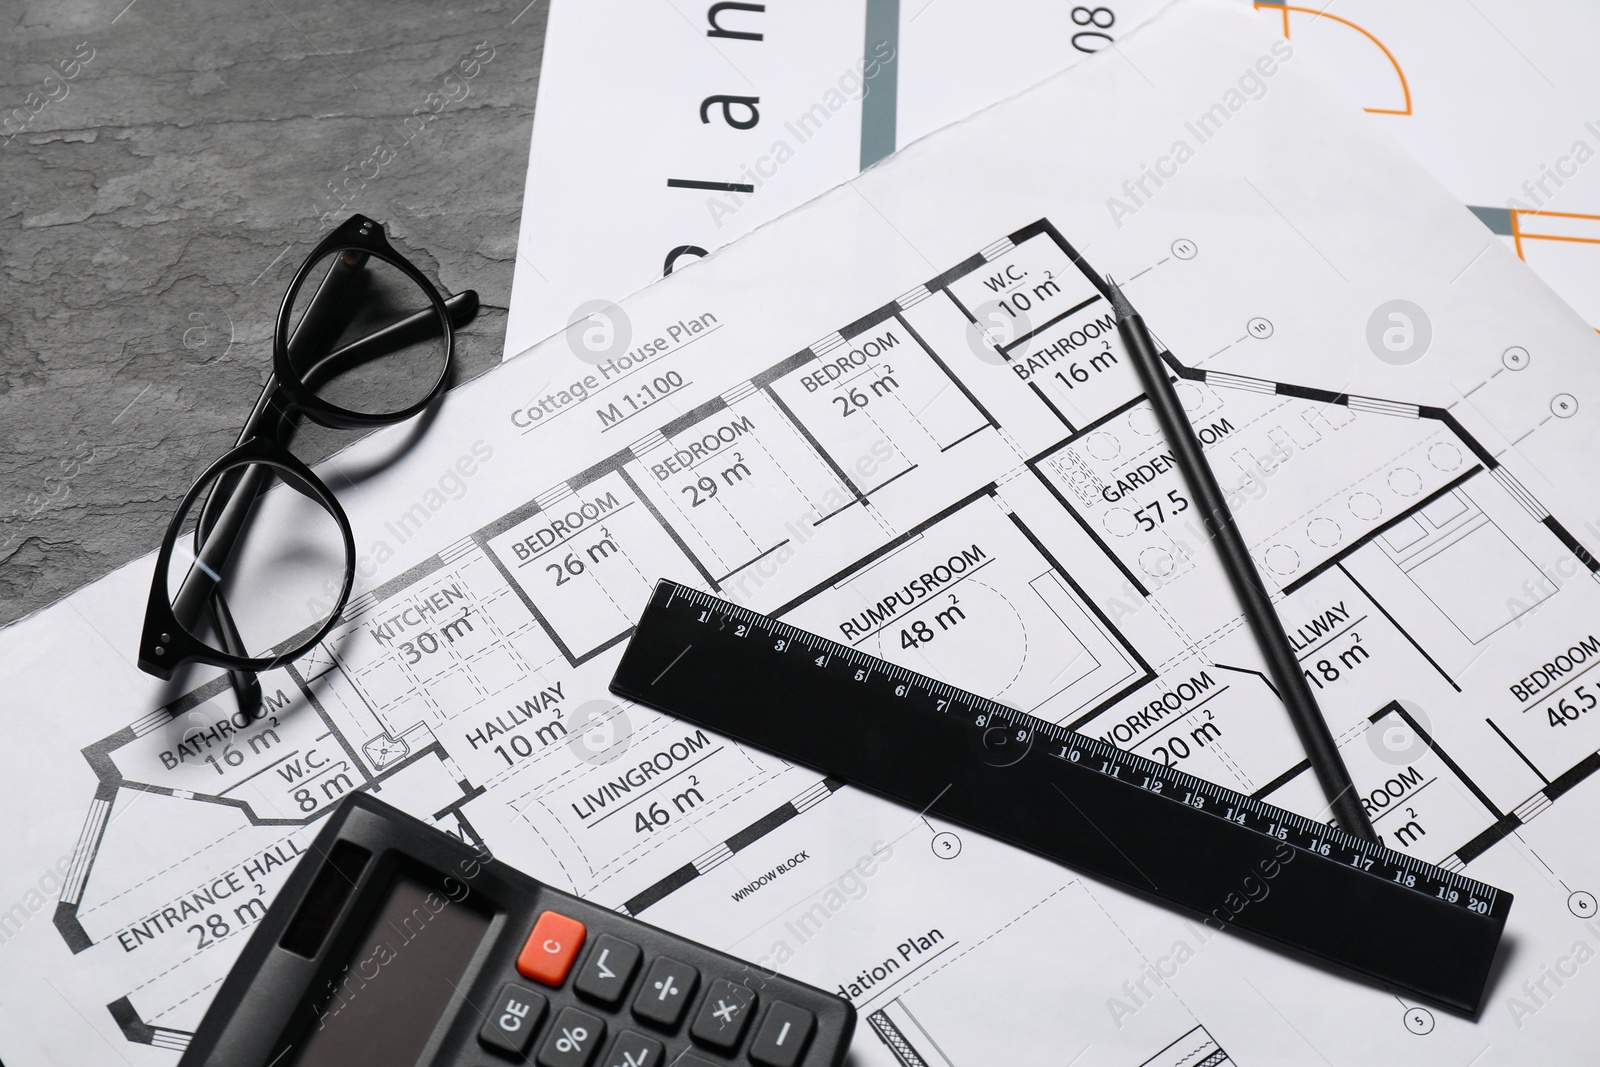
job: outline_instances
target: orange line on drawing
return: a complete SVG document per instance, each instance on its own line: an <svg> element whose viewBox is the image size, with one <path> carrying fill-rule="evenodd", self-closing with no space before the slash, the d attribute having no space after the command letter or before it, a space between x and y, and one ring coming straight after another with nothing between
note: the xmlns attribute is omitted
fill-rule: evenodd
<svg viewBox="0 0 1600 1067"><path fill-rule="evenodd" d="M1569 242L1579 243L1600 244L1600 238L1589 238L1525 232L1518 231L1518 239L1536 239Z"/></svg>
<svg viewBox="0 0 1600 1067"><path fill-rule="evenodd" d="M1391 64L1399 80L1404 100L1404 109L1395 109L1368 107L1364 108L1367 113L1409 116L1412 112L1412 103L1407 80L1399 63L1389 49L1374 35L1363 27L1347 19L1311 8L1257 1L1253 6L1258 10L1264 7L1273 7L1281 10L1283 22L1283 37L1289 38L1289 13L1293 11L1307 14L1315 18L1326 18L1356 31L1376 45Z"/></svg>
<svg viewBox="0 0 1600 1067"><path fill-rule="evenodd" d="M1522 228L1521 217L1525 215L1535 218L1542 217L1576 219L1592 222L1600 222L1600 217L1592 214L1526 209L1511 209L1510 214L1513 232L1519 257L1522 256L1522 239L1533 239L1592 244L1600 244L1600 237L1586 237L1530 232Z"/></svg>
<svg viewBox="0 0 1600 1067"><path fill-rule="evenodd" d="M1580 219L1600 221L1600 217L1592 214L1561 212L1539 209L1514 209L1514 213L1525 214L1533 216L1543 216Z"/></svg>
<svg viewBox="0 0 1600 1067"><path fill-rule="evenodd" d="M1512 234L1515 248L1519 259L1525 260L1522 244L1518 217L1520 212L1516 210L1509 211Z"/></svg>

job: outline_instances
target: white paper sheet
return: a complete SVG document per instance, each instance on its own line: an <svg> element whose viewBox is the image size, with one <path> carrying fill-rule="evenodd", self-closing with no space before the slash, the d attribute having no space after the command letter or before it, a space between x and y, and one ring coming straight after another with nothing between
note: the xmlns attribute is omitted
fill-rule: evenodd
<svg viewBox="0 0 1600 1067"><path fill-rule="evenodd" d="M918 143L795 213L624 301L629 344L583 361L559 338L452 394L404 458L353 484L340 477L396 449L407 430L376 434L323 467L353 520L361 561L348 621L307 658L264 679L270 719L238 722L224 682L203 670L161 686L131 664L152 564L139 560L0 634L0 687L12 712L0 772L7 809L0 886L0 1054L9 1066L173 1063L264 905L333 802L363 787L557 885L849 996L863 1014L852 1065L1171 1065L1238 1063L1575 1063L1594 1047L1597 715L1593 711L1600 487L1592 476L1600 341L1584 321L1250 11L1193 1L1039 88ZM1061 253L1064 239L1118 280L1189 373L1180 388L1270 582L1352 772L1389 844L1515 893L1504 954L1480 1022L1463 1020L1208 929L1058 866L882 802L639 707L617 707L604 686L654 579L684 580L892 659L1314 816L1324 807L1240 618L1106 317ZM630 772L692 765L694 793L638 796ZM285 632L304 625L306 605L284 606Z"/></svg>
<svg viewBox="0 0 1600 1067"><path fill-rule="evenodd" d="M615 4L565 4L554 3L533 136L505 353L507 358L660 275L669 250L685 244L712 250L844 180L880 154L866 145L903 145L1040 81L1134 28L1161 8L1160 0L1077 5L1050 0L1002 0L977 5L924 0L834 0L791 9L775 5L749 24L770 30L763 42L705 40L702 7L652 0ZM1326 71L1380 128L1403 144L1592 323L1600 327L1600 165L1600 78L1589 49L1600 36L1600 7L1570 0L1528 5L1506 0L1341 0L1316 5L1253 4L1264 21L1292 38L1302 58ZM877 97L840 107L824 132L803 142L783 125L816 103L880 44L895 58L874 70ZM738 174L773 153L780 140L797 150L751 193L728 196L666 188L669 176L752 182ZM698 122L696 106L713 92L763 96L761 123L744 132ZM863 135L863 109L869 106L872 131ZM879 32L861 31L875 17Z"/></svg>

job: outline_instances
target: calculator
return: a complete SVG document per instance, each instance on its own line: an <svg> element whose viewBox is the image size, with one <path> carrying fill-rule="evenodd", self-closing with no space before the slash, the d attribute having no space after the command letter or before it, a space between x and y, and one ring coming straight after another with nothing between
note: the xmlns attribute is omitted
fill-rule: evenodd
<svg viewBox="0 0 1600 1067"><path fill-rule="evenodd" d="M247 942L180 1061L180 1067L496 1067L518 1063L554 1067L841 1067L855 1024L855 1010L844 999L549 887L470 845L365 794L352 794L335 810Z"/></svg>

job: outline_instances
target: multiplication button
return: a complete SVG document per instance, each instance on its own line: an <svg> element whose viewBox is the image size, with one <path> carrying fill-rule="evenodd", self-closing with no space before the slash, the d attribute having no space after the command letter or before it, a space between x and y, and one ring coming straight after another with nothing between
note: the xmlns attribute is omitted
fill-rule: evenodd
<svg viewBox="0 0 1600 1067"><path fill-rule="evenodd" d="M717 979L712 982L690 1029L691 1036L696 1040L716 1048L730 1050L737 1046L745 1030L749 1015L753 1010L756 997L752 991L723 979Z"/></svg>
<svg viewBox="0 0 1600 1067"><path fill-rule="evenodd" d="M748 1052L751 1061L764 1067L796 1067L805 1051L815 1026L815 1017L807 1010L782 1002L775 1002L765 1017Z"/></svg>
<svg viewBox="0 0 1600 1067"><path fill-rule="evenodd" d="M491 1007L490 1012L479 1032L480 1041L487 1046L519 1057L524 1054L546 1010L547 1000L542 994L515 983L508 983L502 989Z"/></svg>
<svg viewBox="0 0 1600 1067"><path fill-rule="evenodd" d="M558 1014L538 1053L537 1060L538 1067L588 1067L596 1050L603 1042L606 1028L603 1020L578 1009L567 1006Z"/></svg>
<svg viewBox="0 0 1600 1067"><path fill-rule="evenodd" d="M665 1027L675 1027L681 1018L698 982L698 973L695 968L667 957L658 957L650 967L633 1005L633 1012L641 1018Z"/></svg>

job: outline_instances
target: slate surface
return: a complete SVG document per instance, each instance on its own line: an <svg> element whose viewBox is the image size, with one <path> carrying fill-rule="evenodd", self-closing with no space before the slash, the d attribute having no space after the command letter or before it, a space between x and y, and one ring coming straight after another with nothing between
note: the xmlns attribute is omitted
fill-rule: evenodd
<svg viewBox="0 0 1600 1067"><path fill-rule="evenodd" d="M289 277L318 237L355 210L372 217L448 293L475 287L485 307L458 339L457 384L484 372L500 359L548 0L452 6L420 0L133 0L0 1L0 623L16 619L154 548L194 475L233 443L269 369L271 324ZM312 462L354 439L351 434L317 431L296 442L296 453Z"/></svg>

